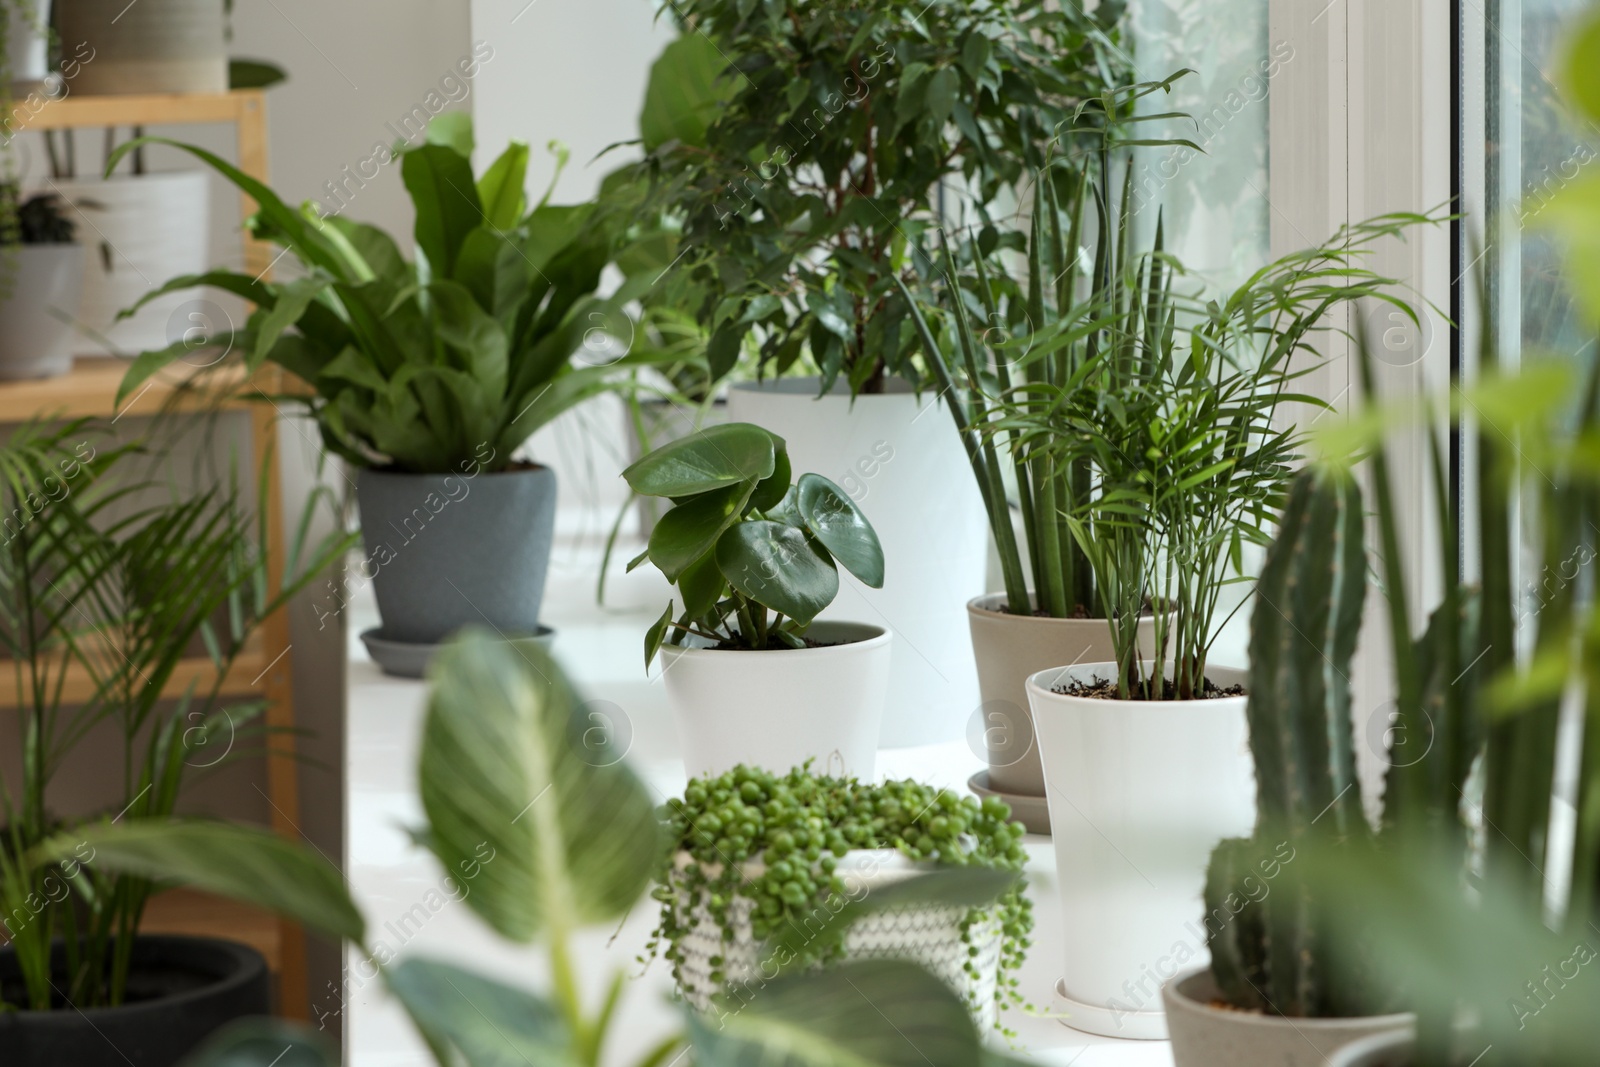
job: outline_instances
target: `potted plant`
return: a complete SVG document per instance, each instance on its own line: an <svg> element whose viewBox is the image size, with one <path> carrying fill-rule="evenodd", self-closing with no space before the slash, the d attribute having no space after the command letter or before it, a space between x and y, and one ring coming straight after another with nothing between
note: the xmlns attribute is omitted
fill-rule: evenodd
<svg viewBox="0 0 1600 1067"><path fill-rule="evenodd" d="M957 442L938 426L937 397L915 355L920 344L894 279L933 271L927 237L958 214L983 227L1043 159L1044 145L1063 128L1097 128L1106 81L1129 73L1119 27L1124 4L1060 6L1035 0L995 5L926 5L901 11L893 4L751 6L731 0L696 0L673 9L683 33L653 70L641 120L642 169L657 177L660 200L681 216L687 255L677 269L703 282L691 310L711 334L707 352L714 378L730 372L747 336L759 349L761 381L733 383L729 391L730 419L765 426L786 439L798 467L861 486L854 499L871 501L896 572L870 610L898 634L883 742L895 746L954 740L977 705L960 605L984 587L988 556L981 499L970 485L949 479L963 461ZM849 583L837 612L861 614L860 589Z"/></svg>
<svg viewBox="0 0 1600 1067"><path fill-rule="evenodd" d="M206 284L250 299L257 307L241 330L214 339L239 349L248 369L269 361L310 385L311 394L288 397L310 409L329 452L358 468L357 487L367 554L359 575L374 584L383 626L365 638L384 669L415 676L437 642L466 623L484 621L506 633L539 634L539 615L554 527L555 473L515 454L536 429L588 398L617 387L627 371L656 358L648 350L615 356L603 325L633 296L627 286L604 301L594 295L610 251L610 223L603 204L526 206L523 188L529 149L515 142L476 180L471 172L471 122L452 114L433 121L429 143L403 149L400 167L415 209L416 261L406 262L389 234L339 216L315 220L287 206L270 189L203 149L168 141L207 163L258 202L255 230L293 253L306 270L304 276L280 284L225 270L172 279L146 298ZM118 401L190 348L184 341L135 359L122 383ZM132 148L155 138L122 146L107 167Z"/></svg>
<svg viewBox="0 0 1600 1067"><path fill-rule="evenodd" d="M274 580L253 547L266 532L266 511L252 517L231 484L167 502L134 505L134 494L161 488L128 477L132 447L110 448L85 421L50 428L24 427L0 450L6 523L0 554L0 641L18 698L16 771L0 771L0 916L7 944L0 951L0 1039L9 1065L172 1064L222 1023L269 1008L267 965L256 951L222 939L144 936L140 929L146 903L157 887L150 880L86 865L95 852L76 832L81 822L113 820L123 827L146 828L171 818L187 780L230 765L246 752L264 703L223 697L219 691L256 626L346 551L351 540L339 534L317 544L298 539L288 553L301 566ZM53 778L98 727L116 739L119 792L103 811L68 818L51 808ZM169 683L199 655L210 665L175 699ZM45 841L57 837L70 843L58 854L46 854Z"/></svg>
<svg viewBox="0 0 1600 1067"><path fill-rule="evenodd" d="M776 971L847 959L898 958L919 962L961 994L979 1026L996 1027L1001 1007L1022 1003L1015 974L1022 961L1032 926L1031 905L1015 878L1025 863L1021 826L994 797L982 802L907 780L868 785L851 778L820 777L801 767L782 775L741 766L716 776L692 779L682 797L666 804L668 853L657 876L661 915L650 949L666 957L685 1000L698 1011L711 1011L719 995ZM936 861L1007 876L977 882L982 910L945 900L928 902L908 898L908 880ZM833 916L853 901L871 906L845 931Z"/></svg>
<svg viewBox="0 0 1600 1067"><path fill-rule="evenodd" d="M791 463L784 440L750 423L731 423L704 430L657 449L622 472L635 493L674 501L629 569L650 561L680 590L682 611L672 601L644 638L647 668L659 652L689 776L721 773L743 763L781 774L810 761L830 773L871 777L887 686L890 635L881 625L814 621L839 592L839 564L870 588L882 587L885 557L870 522L838 486L818 474L804 474L791 486Z"/></svg>
<svg viewBox="0 0 1600 1067"><path fill-rule="evenodd" d="M1112 230L1088 281L1091 296L1071 329L1026 357L1047 363L1045 371L1015 389L1001 417L980 428L987 434L1013 433L1012 447L1079 481L1053 538L1081 550L1116 655L1112 661L1051 667L1027 678L1026 688L1042 760L1067 917L1065 971L1056 999L1071 1026L1116 1036L1165 1037L1156 966L1172 967L1202 881L1206 858L1218 840L1247 832L1255 815L1242 672L1209 662L1223 591L1238 580L1245 545L1262 543L1293 473L1300 435L1274 418L1304 366L1317 352L1313 333L1333 306L1367 296L1386 301L1386 281L1360 265L1372 245L1424 220L1414 215L1387 216L1344 229L1325 245L1273 262L1224 299L1204 305L1177 295L1172 280L1182 267L1159 249L1137 256L1127 246L1129 204L1088 191L1103 230ZM1042 229L1068 228L1047 196ZM1154 656L1141 654L1142 632L1153 634Z"/></svg>
<svg viewBox="0 0 1600 1067"><path fill-rule="evenodd" d="M50 0L9 0L0 7L0 43L4 43L4 66L0 68L0 99L9 105L13 95L26 95L42 87L50 72Z"/></svg>
<svg viewBox="0 0 1600 1067"><path fill-rule="evenodd" d="M85 67L74 89L95 95L157 93L220 93L229 89L224 0L143 0L131 7L108 0L60 0L55 13L57 31L64 42L89 42L97 59Z"/></svg>
<svg viewBox="0 0 1600 1067"><path fill-rule="evenodd" d="M75 225L63 214L61 200L51 192L35 195L21 202L16 183L0 183L0 380L54 377L72 369L71 315L75 314L84 274L84 249L75 240Z"/></svg>
<svg viewBox="0 0 1600 1067"><path fill-rule="evenodd" d="M248 828L196 820L151 825L101 824L48 842L45 851L65 857L81 840L94 849L94 867L190 884L280 911L361 951L421 1034L437 1064L497 1062L511 1050L529 1063L560 1062L599 1067L623 992L623 974L616 974L601 1005L586 1004L569 945L574 930L613 923L637 905L656 869L664 834L648 792L605 737L595 741L578 697L549 653L534 645L501 641L482 630L461 635L437 661L418 773L424 827L416 839L435 854L452 883L472 885L460 899L503 939L545 946L551 978L547 991L530 992L448 962L367 949L365 921L335 867L302 846ZM864 959L761 977L720 997L714 1014L686 1012L684 1033L670 1035L640 1065L658 1067L693 1049L698 1063L768 1060L818 1067L846 1059L876 1067L915 1062L941 1067L1000 1067L1020 1062L985 1046L963 1000L940 979L904 959ZM187 1067L269 1067L290 1057L307 1067L332 1067L338 1056L307 1028L276 1020L244 1023L198 1052ZM924 873L898 891L902 899L980 909L1014 883L1013 858L994 859L999 871L954 869ZM837 903L830 936L840 936L865 910L866 901ZM999 847L1005 827L983 836ZM820 907L832 897L818 886Z"/></svg>

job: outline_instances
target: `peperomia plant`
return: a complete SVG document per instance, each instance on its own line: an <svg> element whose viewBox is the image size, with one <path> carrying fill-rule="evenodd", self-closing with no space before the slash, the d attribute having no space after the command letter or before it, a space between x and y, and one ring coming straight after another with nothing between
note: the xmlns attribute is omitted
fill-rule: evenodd
<svg viewBox="0 0 1600 1067"><path fill-rule="evenodd" d="M612 333L627 333L620 308L635 294L630 286L604 300L594 293L612 250L608 203L553 206L544 199L528 211L523 190L529 147L515 142L477 179L471 171L471 123L450 112L430 124L427 142L400 151L400 171L415 208L416 261L407 262L387 232L335 215L320 217L314 204L295 211L265 185L200 147L148 137L120 146L108 161L108 172L128 150L149 142L173 144L210 165L258 203L251 230L295 255L306 273L281 283L226 270L172 279L140 300L177 290L209 285L241 296L257 306L241 331L211 339L215 345L238 349L251 370L269 361L314 387L312 395L288 397L309 406L329 450L356 465L412 473L450 473L466 462L501 471L513 463L513 452L540 427L591 396L620 387L626 370L664 357L652 350L619 354ZM192 353L194 341L187 337L165 349L143 353L132 363L120 387L119 402L159 369Z"/></svg>
<svg viewBox="0 0 1600 1067"><path fill-rule="evenodd" d="M882 588L885 558L873 528L848 495L825 476L805 474L791 486L791 467L784 440L760 427L743 422L705 429L648 453L622 473L639 495L670 498L676 505L654 526L646 551L629 563L630 570L649 560L678 588L684 607L675 622L673 602L645 636L647 666L666 640L679 645L691 634L726 648L761 650L806 647L805 633L814 618L834 600L839 588L838 563L871 588Z"/></svg>

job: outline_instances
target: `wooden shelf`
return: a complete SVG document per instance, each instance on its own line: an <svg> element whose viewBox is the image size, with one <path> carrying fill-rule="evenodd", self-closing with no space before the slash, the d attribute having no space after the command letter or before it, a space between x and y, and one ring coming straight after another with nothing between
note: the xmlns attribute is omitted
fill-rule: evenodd
<svg viewBox="0 0 1600 1067"><path fill-rule="evenodd" d="M109 95L94 96L77 94L46 102L35 111L22 102L14 106L11 129L15 131L71 128L175 124L228 123L261 111L264 106L263 90L238 90L220 93Z"/></svg>
<svg viewBox="0 0 1600 1067"><path fill-rule="evenodd" d="M114 398L129 365L125 360L107 356L78 356L69 374L53 378L0 383L0 424L13 424L41 418L119 417ZM235 360L222 367L203 368L177 363L156 375L130 397L119 415L136 417L156 415L165 409L192 411L219 407L239 409L250 404L236 395L248 380L242 365ZM263 388L273 387L264 377L260 382Z"/></svg>
<svg viewBox="0 0 1600 1067"><path fill-rule="evenodd" d="M219 690L222 696L238 696L261 692L261 677L273 664L262 633L258 630L235 659ZM196 656L180 661L163 692L163 697L178 698L193 684L197 694L208 692L216 677L216 667L208 656ZM67 666L61 699L64 704L80 704L92 698L96 687L87 669L79 662ZM15 660L0 660L0 708L16 707Z"/></svg>

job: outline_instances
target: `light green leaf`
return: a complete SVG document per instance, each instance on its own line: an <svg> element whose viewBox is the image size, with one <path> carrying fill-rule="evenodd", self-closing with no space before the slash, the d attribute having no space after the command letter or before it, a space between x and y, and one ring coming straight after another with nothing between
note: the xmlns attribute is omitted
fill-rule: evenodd
<svg viewBox="0 0 1600 1067"><path fill-rule="evenodd" d="M688 1018L698 1067L923 1067L978 1067L984 1061L981 1041L964 1004L942 981L914 964L893 960L850 961L820 972L782 977L729 1002L730 1011Z"/></svg>
<svg viewBox="0 0 1600 1067"><path fill-rule="evenodd" d="M639 119L640 136L646 151L653 151L666 142L675 140L691 146L704 146L706 133L725 101L732 95L732 79L723 76L729 63L707 36L696 32L688 32L667 46L652 66Z"/></svg>
<svg viewBox="0 0 1600 1067"><path fill-rule="evenodd" d="M527 1067L531 1064L558 1066L572 1064L572 1036L558 1011L540 997L448 963L412 958L385 972L385 985L400 1001L429 1044L435 1050L455 1049L470 1067Z"/></svg>
<svg viewBox="0 0 1600 1067"><path fill-rule="evenodd" d="M472 115L464 110L441 113L429 122L426 131L426 143L449 148L465 159L470 160L475 144Z"/></svg>
<svg viewBox="0 0 1600 1067"><path fill-rule="evenodd" d="M746 521L732 527L716 542L716 560L730 586L769 609L787 615L803 625L810 622L837 596L839 581L835 565L805 532L783 523L768 521Z"/></svg>
<svg viewBox="0 0 1600 1067"><path fill-rule="evenodd" d="M428 817L427 844L454 879L472 878L466 903L502 936L525 943L547 929L562 934L579 925L612 921L628 912L646 886L658 858L658 828L650 796L605 739L595 739L579 698L552 657L533 642L508 643L483 630L469 629L440 652L433 670L419 773L421 800Z"/></svg>
<svg viewBox="0 0 1600 1067"><path fill-rule="evenodd" d="M76 859L104 869L185 885L284 914L320 931L358 943L364 941L365 920L349 896L340 871L302 845L262 829L219 822L175 819L96 824L55 837L40 846L40 852L52 860ZM85 846L90 850L90 859L79 850Z"/></svg>
<svg viewBox="0 0 1600 1067"><path fill-rule="evenodd" d="M477 381L487 398L499 398L505 393L508 370L509 339L500 323L486 312L464 286L450 281L436 281L429 288L433 309L434 327L440 340L454 349L465 362L465 369Z"/></svg>
<svg viewBox="0 0 1600 1067"><path fill-rule="evenodd" d="M810 472L800 478L796 487L796 508L808 527L834 558L870 588L881 588L884 580L885 564L883 552L875 531L862 512L841 488L830 480Z"/></svg>
<svg viewBox="0 0 1600 1067"><path fill-rule="evenodd" d="M646 496L685 497L742 482L756 483L774 474L778 439L768 431L749 423L730 423L708 428L658 448L625 469L622 475L634 491Z"/></svg>
<svg viewBox="0 0 1600 1067"><path fill-rule="evenodd" d="M416 217L414 231L416 243L425 255L435 277L451 277L462 241L482 223L483 213L469 162L453 149L435 144L427 144L405 151L402 160L402 177L413 202Z"/></svg>
<svg viewBox="0 0 1600 1067"><path fill-rule="evenodd" d="M949 120L956 100L959 87L959 74L954 67L944 67L935 71L928 80L926 91L926 110L941 125Z"/></svg>
<svg viewBox="0 0 1600 1067"><path fill-rule="evenodd" d="M487 225L497 230L509 230L521 220L526 200L524 188L529 157L529 145L513 141L488 169L478 183L479 198L484 209Z"/></svg>
<svg viewBox="0 0 1600 1067"><path fill-rule="evenodd" d="M285 330L294 325L301 318L309 304L329 286L327 277L314 275L279 286L277 302L261 316L256 331L256 341L247 364L252 369L259 367Z"/></svg>

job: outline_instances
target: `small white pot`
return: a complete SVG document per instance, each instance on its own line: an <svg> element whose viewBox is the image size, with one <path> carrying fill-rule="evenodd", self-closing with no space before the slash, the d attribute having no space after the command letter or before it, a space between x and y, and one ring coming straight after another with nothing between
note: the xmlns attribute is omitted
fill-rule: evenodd
<svg viewBox="0 0 1600 1067"><path fill-rule="evenodd" d="M960 926L968 909L946 906L910 906L864 916L853 924L845 938L845 958L854 959L889 957L919 963L940 978L966 1000L980 1028L993 1028L999 1012L995 998L1003 933L996 917L980 917L972 930L971 944L979 953L971 958ZM737 896L730 906L733 940L729 944L702 901L696 903L689 932L677 943L683 957L680 965L681 991L695 1010L706 1011L722 988L712 981L712 956L721 956L726 981L758 987L778 975L778 960L764 957L751 931L752 901ZM855 850L839 860L835 873L845 882L844 901L860 900L878 889L927 871L895 850ZM820 933L836 912L821 902L803 925ZM746 882L762 876L766 866L754 860L744 865L741 872ZM676 860L679 871L695 861L688 853L679 853ZM976 980L964 970L969 958L977 971ZM688 890L679 886L680 901Z"/></svg>
<svg viewBox="0 0 1600 1067"><path fill-rule="evenodd" d="M677 725L687 776L718 775L742 763L781 775L811 759L814 773L871 780L890 672L891 637L883 627L857 623L817 622L807 633L826 647L771 651L754 651L663 645L663 679Z"/></svg>
<svg viewBox="0 0 1600 1067"><path fill-rule="evenodd" d="M50 73L49 58L49 33L51 0L29 0L24 4L8 4L0 9L0 19L6 22L6 43L12 91L14 95L28 93L42 84Z"/></svg>
<svg viewBox="0 0 1600 1067"><path fill-rule="evenodd" d="M883 747L903 747L959 740L979 704L976 671L962 607L987 587L988 524L982 501L948 409L929 390L915 396L903 381L891 380L882 394L851 397L844 386L819 399L817 378L787 378L735 385L728 391L728 421L756 423L785 439L795 475L813 472L835 481L861 509L877 532L886 560L884 588L875 591L842 573L839 597L822 617L866 619L886 627L895 636L891 685L881 741Z"/></svg>
<svg viewBox="0 0 1600 1067"><path fill-rule="evenodd" d="M1405 1013L1349 1018L1290 1018L1253 1011L1235 1010L1213 1006L1221 994L1208 966L1185 972L1167 983L1162 990L1175 1067L1232 1067L1243 1064L1270 1064L1274 1067L1325 1067L1335 1051L1364 1038L1414 1026L1415 1016Z"/></svg>
<svg viewBox="0 0 1600 1067"><path fill-rule="evenodd" d="M1064 1023L1090 1033L1123 1038L1160 1039L1168 1036L1160 999L1161 985L1179 972L1209 960L1201 919L1204 878L1211 851L1222 838L1249 834L1255 820L1255 785L1243 696L1191 701L1124 701L1083 698L1052 692L1057 685L1115 677L1115 663L1053 668L1031 676L1026 685L1043 762L1063 910L1063 971L1054 1000ZM1212 666L1208 676L1220 687L1244 683L1248 677L1241 671Z"/></svg>
<svg viewBox="0 0 1600 1067"><path fill-rule="evenodd" d="M244 325L225 321L222 307L196 290L173 292L152 302L130 319L117 322L117 313L177 275L203 273L209 265L209 177L206 171L195 170L94 180L59 180L49 186L68 202L79 239L88 253L78 320L94 339L79 349L101 350L101 336L115 349L127 353L163 348L200 330L209 335ZM219 358L215 352L205 348L194 357L209 362Z"/></svg>

